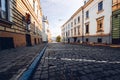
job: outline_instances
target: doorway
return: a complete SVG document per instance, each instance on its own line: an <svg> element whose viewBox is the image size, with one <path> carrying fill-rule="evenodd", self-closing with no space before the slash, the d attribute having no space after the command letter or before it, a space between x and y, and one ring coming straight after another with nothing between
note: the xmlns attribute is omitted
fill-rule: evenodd
<svg viewBox="0 0 120 80"><path fill-rule="evenodd" d="M32 46L31 41L31 36L28 34L26 34L26 46Z"/></svg>

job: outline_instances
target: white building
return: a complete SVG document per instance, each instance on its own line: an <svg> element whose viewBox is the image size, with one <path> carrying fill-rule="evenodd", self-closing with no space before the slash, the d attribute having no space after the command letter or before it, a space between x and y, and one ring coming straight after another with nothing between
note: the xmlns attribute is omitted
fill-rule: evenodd
<svg viewBox="0 0 120 80"><path fill-rule="evenodd" d="M43 16L43 26L42 39L43 42L48 42L48 32L47 32L49 27L49 23L48 22L47 17Z"/></svg>
<svg viewBox="0 0 120 80"><path fill-rule="evenodd" d="M107 43L107 44L111 43L111 23L112 7L112 0L84 0L84 5L79 8L71 17L61 28L62 30L63 41L69 42L73 43L71 42L76 42L81 43L79 42L92 43Z"/></svg>

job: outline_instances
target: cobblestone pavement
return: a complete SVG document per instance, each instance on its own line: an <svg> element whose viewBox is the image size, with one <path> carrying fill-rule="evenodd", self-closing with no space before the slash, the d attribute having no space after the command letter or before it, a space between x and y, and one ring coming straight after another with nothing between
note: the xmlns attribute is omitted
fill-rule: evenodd
<svg viewBox="0 0 120 80"><path fill-rule="evenodd" d="M40 61L38 66L33 74L31 78L31 80L120 80L120 49L115 49L108 47L97 47L93 46L77 45L66 44L58 43L53 43L49 44L43 57L41 61Z"/></svg>
<svg viewBox="0 0 120 80"><path fill-rule="evenodd" d="M17 76L18 78L19 76L29 65L42 49L43 48L45 44L41 44L39 45L38 45L30 47L23 47L14 49L10 49L2 51L0 51L0 80L17 80Z"/></svg>

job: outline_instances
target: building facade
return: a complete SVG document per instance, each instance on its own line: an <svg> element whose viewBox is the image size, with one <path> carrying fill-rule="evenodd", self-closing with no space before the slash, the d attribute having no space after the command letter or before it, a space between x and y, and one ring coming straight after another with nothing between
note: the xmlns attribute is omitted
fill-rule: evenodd
<svg viewBox="0 0 120 80"><path fill-rule="evenodd" d="M63 35L62 39L64 42L73 43L71 42L78 43L101 43L110 44L111 42L111 24L112 8L111 10L112 6L112 0L84 0L84 5L79 8L71 17L61 28L62 32L62 37Z"/></svg>
<svg viewBox="0 0 120 80"><path fill-rule="evenodd" d="M42 36L42 40L44 43L48 42L48 33L49 23L47 19L47 17L43 16L43 25Z"/></svg>
<svg viewBox="0 0 120 80"><path fill-rule="evenodd" d="M42 13L40 5L40 0L0 0L0 50L4 49L13 48L24 46L29 46L41 43L42 41L42 33L41 35L42 29Z"/></svg>
<svg viewBox="0 0 120 80"><path fill-rule="evenodd" d="M48 26L47 32L48 38L48 43L51 43L52 41L52 35L50 30Z"/></svg>
<svg viewBox="0 0 120 80"><path fill-rule="evenodd" d="M115 44L120 44L120 0L113 0L112 9L112 43Z"/></svg>

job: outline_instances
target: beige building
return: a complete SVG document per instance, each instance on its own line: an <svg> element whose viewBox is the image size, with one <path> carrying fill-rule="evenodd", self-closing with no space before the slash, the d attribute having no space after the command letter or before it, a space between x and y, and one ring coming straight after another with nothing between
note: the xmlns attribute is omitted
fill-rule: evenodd
<svg viewBox="0 0 120 80"><path fill-rule="evenodd" d="M120 0L113 0L112 9L112 43L116 44L120 44Z"/></svg>
<svg viewBox="0 0 120 80"><path fill-rule="evenodd" d="M111 20L112 12L112 0L84 0L84 5L79 8L70 18L66 23L61 26L62 38L63 42L74 43L96 43L111 44L111 22L112 18Z"/></svg>
<svg viewBox="0 0 120 80"><path fill-rule="evenodd" d="M52 41L52 35L50 30L48 26L47 32L48 38L48 43L51 43Z"/></svg>
<svg viewBox="0 0 120 80"><path fill-rule="evenodd" d="M43 26L42 39L43 42L48 42L48 43L52 42L51 37L51 32L49 28L49 22L46 15L46 18L44 15L43 18Z"/></svg>
<svg viewBox="0 0 120 80"><path fill-rule="evenodd" d="M46 15L46 17L44 16L43 16L43 27L42 36L42 40L44 43L48 42L48 32L47 31L49 27L49 23Z"/></svg>
<svg viewBox="0 0 120 80"><path fill-rule="evenodd" d="M42 41L42 33L41 35L42 29L42 12L40 4L40 0L0 0L0 50L5 49L17 47L24 46L29 46L41 43Z"/></svg>

